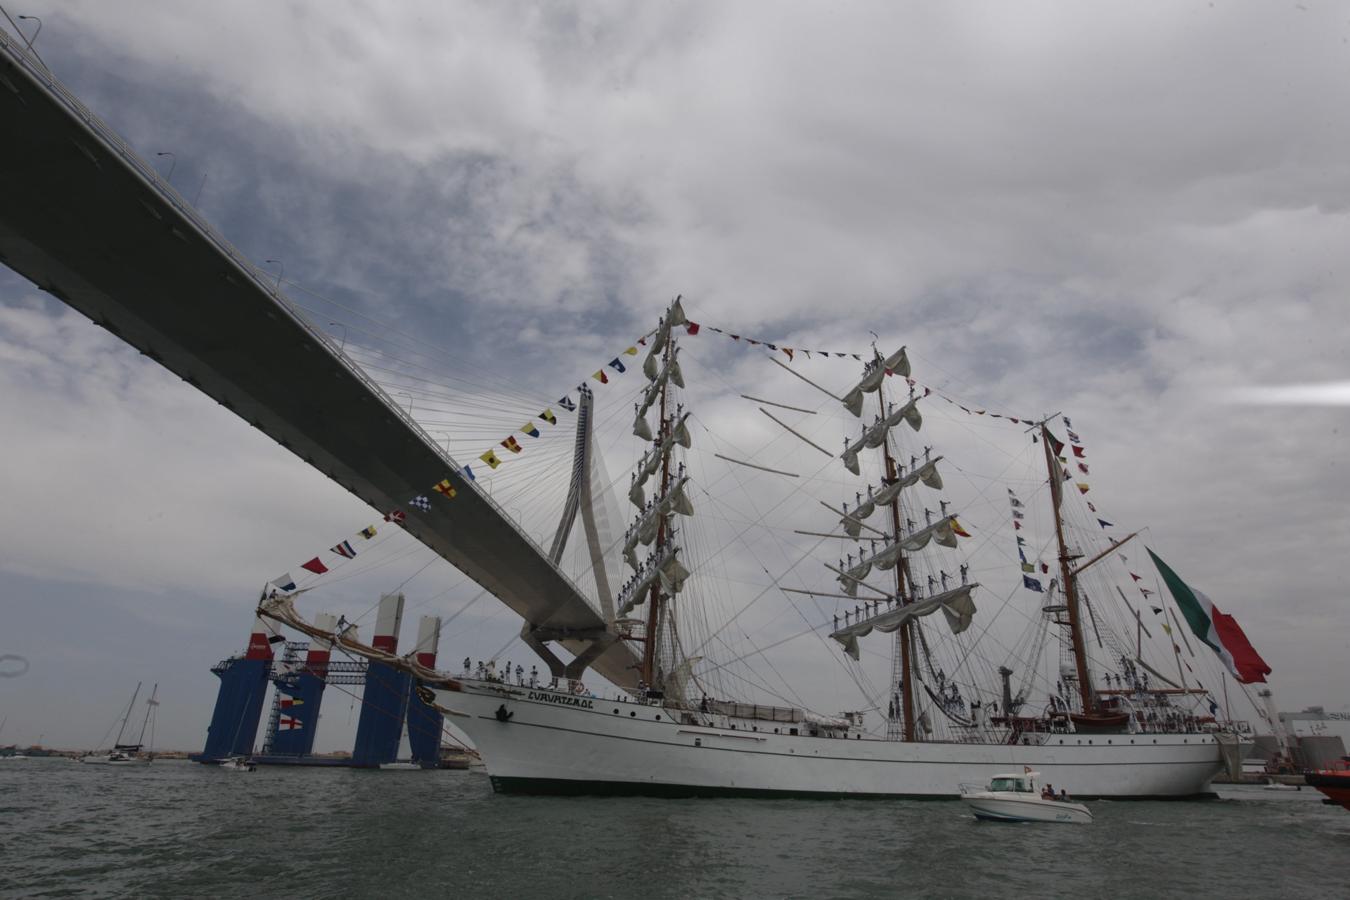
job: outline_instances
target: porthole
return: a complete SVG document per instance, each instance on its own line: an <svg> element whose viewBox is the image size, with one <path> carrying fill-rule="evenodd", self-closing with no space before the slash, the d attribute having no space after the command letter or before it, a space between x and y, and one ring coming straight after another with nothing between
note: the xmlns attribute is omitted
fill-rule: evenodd
<svg viewBox="0 0 1350 900"><path fill-rule="evenodd" d="M636 712L635 711L631 711L633 712L630 712L630 717L634 717L636 716Z"/></svg>
<svg viewBox="0 0 1350 900"><path fill-rule="evenodd" d="M1059 739L1059 744L1063 745L1064 741L1063 739Z"/></svg>
<svg viewBox="0 0 1350 900"><path fill-rule="evenodd" d="M1157 744L1157 739L1155 738L1156 739L1152 739L1152 743L1155 744Z"/></svg>
<svg viewBox="0 0 1350 900"><path fill-rule="evenodd" d="M1114 742L1110 739L1108 739L1108 744L1112 744Z"/></svg>
<svg viewBox="0 0 1350 900"><path fill-rule="evenodd" d="M752 726L752 731L753 731L757 732L757 726Z"/></svg>
<svg viewBox="0 0 1350 900"><path fill-rule="evenodd" d="M1088 741L1089 746L1090 745L1094 742L1090 739Z"/></svg>
<svg viewBox="0 0 1350 900"><path fill-rule="evenodd" d="M614 714L618 714L620 709L616 708L613 711Z"/></svg>
<svg viewBox="0 0 1350 900"><path fill-rule="evenodd" d="M780 729L779 728L775 728L774 731L775 734L779 734L780 733Z"/></svg>
<svg viewBox="0 0 1350 900"><path fill-rule="evenodd" d="M658 714L655 717L655 721L659 721L661 720L661 716L662 715Z"/></svg>

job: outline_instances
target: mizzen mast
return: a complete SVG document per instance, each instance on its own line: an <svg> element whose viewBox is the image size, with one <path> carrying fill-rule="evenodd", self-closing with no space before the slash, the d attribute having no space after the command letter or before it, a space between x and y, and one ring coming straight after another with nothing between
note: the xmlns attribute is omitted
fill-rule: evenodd
<svg viewBox="0 0 1350 900"><path fill-rule="evenodd" d="M1079 556L1070 553L1065 542L1060 509L1065 478L1064 470L1056 463L1057 449L1064 446L1049 432L1047 424L1044 420L1040 425L1041 436L1046 460L1059 558L1062 588L1065 598L1082 711L1089 716L1096 708L1095 695L1088 668L1086 644L1082 629L1078 595L1071 563Z"/></svg>

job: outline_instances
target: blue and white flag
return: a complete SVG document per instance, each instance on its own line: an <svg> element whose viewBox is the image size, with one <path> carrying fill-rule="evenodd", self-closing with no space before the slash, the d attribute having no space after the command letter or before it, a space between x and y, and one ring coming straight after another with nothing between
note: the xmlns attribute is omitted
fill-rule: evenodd
<svg viewBox="0 0 1350 900"><path fill-rule="evenodd" d="M290 592L296 590L296 584L292 576L288 572L279 577L272 580L270 584L280 590L286 592Z"/></svg>
<svg viewBox="0 0 1350 900"><path fill-rule="evenodd" d="M428 512L430 509L430 501L426 496L420 495L413 498L408 501L409 505L423 512Z"/></svg>
<svg viewBox="0 0 1350 900"><path fill-rule="evenodd" d="M1024 586L1027 589L1037 592L1044 592L1044 588L1039 580L1024 574L1023 578Z"/></svg>

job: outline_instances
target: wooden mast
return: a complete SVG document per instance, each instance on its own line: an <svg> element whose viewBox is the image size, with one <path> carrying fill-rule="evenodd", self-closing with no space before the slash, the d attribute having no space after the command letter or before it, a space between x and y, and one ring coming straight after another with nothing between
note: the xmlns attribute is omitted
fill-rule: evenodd
<svg viewBox="0 0 1350 900"><path fill-rule="evenodd" d="M908 742L915 741L914 700L912 680L911 635L911 622L905 622L901 627L898 638L901 655L901 689L903 728L903 739ZM908 576L908 564L903 552L898 550L899 560L895 569L897 601L903 606L907 604L905 585L906 580L912 581ZM882 445L888 482L894 482L898 476L895 463L890 451L890 439L888 434ZM898 543L901 538L900 497L898 493L890 505L891 509L894 540ZM880 387L877 391L881 417L886 417L884 391ZM876 365L882 365L881 357L876 355Z"/></svg>
<svg viewBox="0 0 1350 900"><path fill-rule="evenodd" d="M659 687L655 684L657 641L662 610L660 578L656 578L651 588L641 667L641 678L649 688ZM660 398L660 425L656 439L658 448L663 444L670 430L667 414L667 397L669 389L668 377L662 386ZM669 452L663 455L660 487L657 496L658 500L665 496L669 483ZM659 518L657 537L654 545L656 557L667 541L666 515ZM672 331L667 340L662 359L663 367L668 366L672 355L675 339Z"/></svg>
<svg viewBox="0 0 1350 900"><path fill-rule="evenodd" d="M1040 428L1045 453L1059 555L1062 589L1065 596L1083 715L1091 715L1095 707L1093 689L1088 671L1086 646L1082 631L1077 593L1070 565L1072 559L1065 544L1059 506L1063 491L1063 480L1055 463L1051 437L1046 423L1042 422Z"/></svg>

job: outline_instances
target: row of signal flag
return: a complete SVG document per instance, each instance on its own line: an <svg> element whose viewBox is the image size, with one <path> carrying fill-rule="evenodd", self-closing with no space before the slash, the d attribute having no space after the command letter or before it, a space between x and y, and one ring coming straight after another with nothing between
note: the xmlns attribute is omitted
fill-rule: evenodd
<svg viewBox="0 0 1350 900"><path fill-rule="evenodd" d="M782 352L790 362L795 361L796 354L803 354L808 360L814 357L829 358L849 358L860 362L864 356L859 353L835 351L826 351L787 347L761 339L756 339L730 332L715 326L705 325L691 321L686 324L686 331L691 335L698 335L705 326L709 330L751 347L761 346L772 351ZM1007 420L1014 424L1032 424L1032 419L967 407L937 389L918 383L912 378L906 378L907 383L912 387L924 388L925 396L931 394L935 395L969 415L987 416Z"/></svg>
<svg viewBox="0 0 1350 900"><path fill-rule="evenodd" d="M692 336L699 335L704 328L749 346L763 348L783 353L791 363L799 352L809 359L814 356L863 360L863 354L849 352L812 350L782 346L772 342L732 333L721 328L689 321L685 325L686 332ZM653 332L649 332L590 375L590 379L607 386L613 377L626 373L628 368L622 357L636 357ZM1014 424L1030 424L1032 419L967 407L938 390L906 377L909 386L923 388L926 395L935 395L969 415L987 416L1007 420ZM503 463L498 447L512 454L521 454L528 442L524 442L514 432L477 457L493 471ZM524 424L518 431L521 437L538 438L542 432L535 423L536 418L552 427L558 423L552 407L548 407ZM578 406L569 393L558 399L555 405L569 412L574 412ZM477 480L471 465L465 465L462 472L470 480ZM1079 466L1086 473L1086 466Z"/></svg>
<svg viewBox="0 0 1350 900"><path fill-rule="evenodd" d="M1044 592L1044 587L1039 579L1032 577L1036 570L1036 566L1029 562L1025 553L1026 542L1024 536L1016 535L1017 550L1023 574L1023 584L1026 589L1038 592ZM1008 488L1008 492L1014 531L1020 531L1025 517L1024 505L1012 488ZM1037 560L1042 573L1048 573L1050 567L1043 561Z"/></svg>
<svg viewBox="0 0 1350 900"><path fill-rule="evenodd" d="M636 344L629 347L595 372L589 377L603 385L610 384L611 377L607 369L611 370L617 375L626 373L628 368L623 361L622 356L635 357L639 354L638 347L647 345L648 334L638 339ZM550 426L558 424L552 407L548 407L520 427L519 432L521 436L533 439L540 437L541 431L535 424L536 418ZM499 446L512 454L519 454L525 449L515 432L499 442ZM477 457L492 470L496 470L503 462L494 446ZM559 407L569 412L575 412L577 405L568 392L555 402ZM477 480L470 465L464 465L462 471L469 480ZM697 333L696 325L690 333Z"/></svg>
<svg viewBox="0 0 1350 900"><path fill-rule="evenodd" d="M330 564L323 561L326 553L344 560L354 559L358 554L357 547L374 538L378 532L377 524L370 524L349 538L341 540L326 551L301 564L300 568L316 575L324 575L330 571ZM447 477L432 486L432 492L448 500L454 499L458 493ZM269 582L272 587L287 593L296 590L297 584L289 572ZM429 496L419 494L410 499L406 505L422 512L430 512L432 502ZM406 511L395 509L384 515L383 521L401 526L406 522ZM332 564L336 564L338 560L331 560Z"/></svg>

